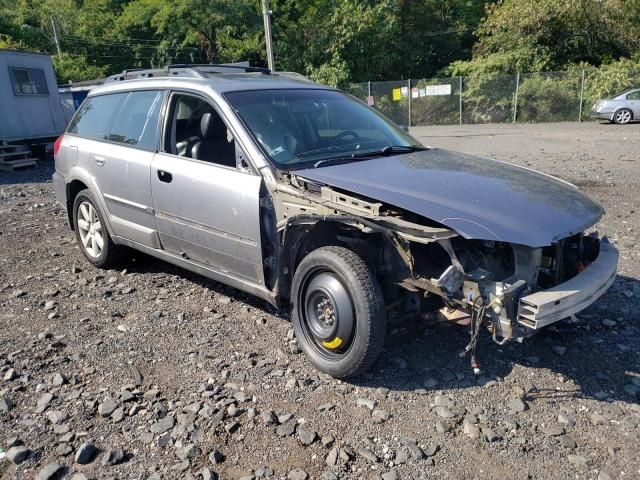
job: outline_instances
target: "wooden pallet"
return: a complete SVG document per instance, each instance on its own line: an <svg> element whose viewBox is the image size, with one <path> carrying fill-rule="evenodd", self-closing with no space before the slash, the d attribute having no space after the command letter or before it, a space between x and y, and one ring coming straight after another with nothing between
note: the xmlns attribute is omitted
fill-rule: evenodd
<svg viewBox="0 0 640 480"><path fill-rule="evenodd" d="M20 151L22 147L18 145L0 144L0 171L7 171L9 172L25 168L38 166L37 159L31 158L31 151Z"/></svg>

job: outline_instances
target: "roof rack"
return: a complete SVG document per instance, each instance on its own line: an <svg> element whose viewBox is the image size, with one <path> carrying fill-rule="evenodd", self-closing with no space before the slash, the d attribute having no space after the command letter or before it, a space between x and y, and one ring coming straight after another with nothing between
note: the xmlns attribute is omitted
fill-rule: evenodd
<svg viewBox="0 0 640 480"><path fill-rule="evenodd" d="M105 83L112 83L137 78L167 77L172 76L176 76L196 78L207 78L207 74L215 74L234 73L237 71L244 73L261 73L267 75L271 74L271 70L266 68L252 67L246 64L172 64L160 69L127 68L120 73L111 76L106 79Z"/></svg>

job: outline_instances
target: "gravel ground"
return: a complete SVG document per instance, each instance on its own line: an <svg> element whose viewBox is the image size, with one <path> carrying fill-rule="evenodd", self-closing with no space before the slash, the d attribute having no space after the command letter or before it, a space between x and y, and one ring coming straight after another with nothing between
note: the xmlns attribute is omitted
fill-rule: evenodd
<svg viewBox="0 0 640 480"><path fill-rule="evenodd" d="M525 342L497 348L485 335L478 348L484 374L478 379L458 355L468 341L463 328L420 322L390 326L386 350L370 374L345 383L315 372L297 350L286 312L278 313L269 306L242 293L138 253L119 271L99 271L84 261L52 195L50 162L27 172L0 175L0 479L102 478L218 478L382 478L386 480L418 478L583 478L640 478L640 406L639 233L640 125L560 124L525 126L438 127L414 129L414 134L428 144L479 154L539 169L573 182L604 205L609 213L597 227L611 238L621 251L619 275L609 292L575 321L561 322Z"/></svg>

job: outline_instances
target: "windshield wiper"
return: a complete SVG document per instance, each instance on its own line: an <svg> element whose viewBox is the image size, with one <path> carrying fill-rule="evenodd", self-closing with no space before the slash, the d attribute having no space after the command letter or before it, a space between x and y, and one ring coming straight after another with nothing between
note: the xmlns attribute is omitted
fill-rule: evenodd
<svg viewBox="0 0 640 480"><path fill-rule="evenodd" d="M412 146L394 145L389 145L377 150L353 153L351 156L353 158L363 158L379 156L387 156L391 154L398 153L410 153L412 152L426 150L425 147Z"/></svg>
<svg viewBox="0 0 640 480"><path fill-rule="evenodd" d="M416 146L386 146L380 149L362 152L355 152L347 156L333 157L319 160L312 165L316 168L325 164L333 164L365 159L382 156L387 156L391 154L411 153L411 152L427 150L429 148Z"/></svg>

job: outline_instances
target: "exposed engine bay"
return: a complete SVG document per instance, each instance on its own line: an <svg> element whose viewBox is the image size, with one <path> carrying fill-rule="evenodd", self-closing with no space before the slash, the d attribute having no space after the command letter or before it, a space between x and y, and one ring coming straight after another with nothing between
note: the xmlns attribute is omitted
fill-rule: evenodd
<svg viewBox="0 0 640 480"><path fill-rule="evenodd" d="M475 354L480 331L488 330L496 343L502 345L513 339L520 340L533 334L544 326L572 315L596 299L613 281L617 256L607 262L606 272L592 272L606 277L592 279L593 288L585 288L578 294L562 286L591 271L590 266L600 257L602 244L595 232L580 232L543 247L533 247L505 242L464 238L453 230L409 212L293 176L290 185L279 186L276 210L278 240L289 258L279 258L272 263L289 264L293 271L296 259L323 245L338 244L347 246L358 253L374 267L384 291L387 307L392 315L410 320L438 309L445 319L468 325L471 340L461 356L470 353L472 367L478 373L479 366ZM284 284L274 279L274 289L283 288ZM535 297L540 292L546 294L546 298Z"/></svg>

